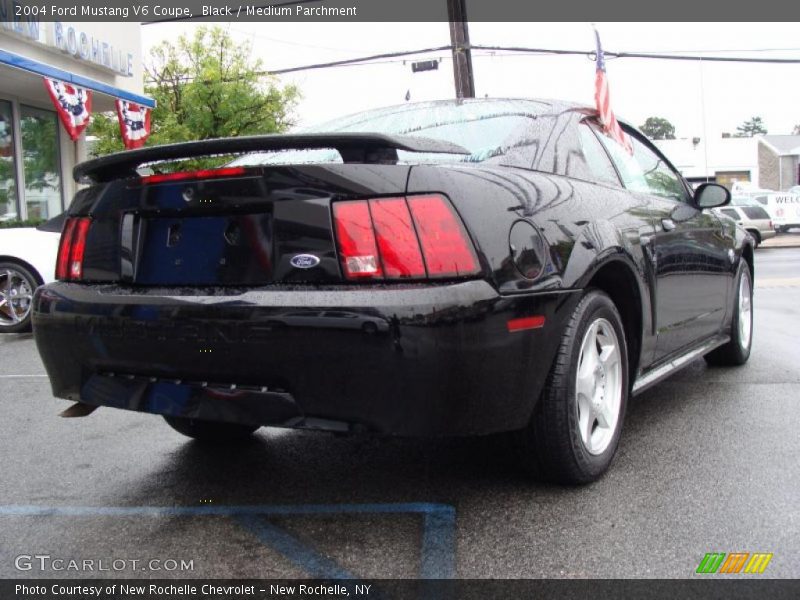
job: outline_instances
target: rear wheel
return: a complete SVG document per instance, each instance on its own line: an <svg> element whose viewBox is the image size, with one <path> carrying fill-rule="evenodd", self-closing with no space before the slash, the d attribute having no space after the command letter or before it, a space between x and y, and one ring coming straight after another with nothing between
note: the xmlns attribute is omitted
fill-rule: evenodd
<svg viewBox="0 0 800 600"><path fill-rule="evenodd" d="M246 425L202 420L164 415L166 422L175 430L184 435L202 442L213 443L230 443L244 440L250 437L260 427L256 425Z"/></svg>
<svg viewBox="0 0 800 600"><path fill-rule="evenodd" d="M0 332L15 333L25 332L31 330L31 313L33 292L39 284L39 280L36 275L18 263L12 262L1 262L0 267Z"/></svg>
<svg viewBox="0 0 800 600"><path fill-rule="evenodd" d="M563 334L558 352L543 391L528 427L517 434L517 446L523 465L537 477L562 483L577 484L595 481L606 471L617 449L628 397L628 363L627 348L621 318L611 299L601 291L594 290L587 293L575 309Z"/></svg>
<svg viewBox="0 0 800 600"><path fill-rule="evenodd" d="M759 231L757 230L747 230L749 234L750 234L754 241L754 245L756 248L760 245L761 241L761 236Z"/></svg>
<svg viewBox="0 0 800 600"><path fill-rule="evenodd" d="M748 264L745 260L741 260L738 270L736 282L731 330L731 338L729 342L711 352L705 356L707 363L716 366L737 366L745 364L749 358L752 344L753 322L753 314L752 305L753 293L752 278Z"/></svg>

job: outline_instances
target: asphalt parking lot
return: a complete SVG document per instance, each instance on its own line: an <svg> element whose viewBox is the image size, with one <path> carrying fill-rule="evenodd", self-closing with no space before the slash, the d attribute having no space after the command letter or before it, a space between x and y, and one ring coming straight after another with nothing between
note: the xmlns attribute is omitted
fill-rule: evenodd
<svg viewBox="0 0 800 600"><path fill-rule="evenodd" d="M800 318L800 248L757 250L754 349L749 364L739 369L708 369L702 360L631 402L618 455L607 477L589 487L563 488L531 482L515 471L505 437L443 440L387 440L262 429L253 442L234 449L205 449L173 432L159 417L105 409L82 419L62 419L56 415L69 404L52 396L31 335L6 335L0 339L1 430L0 445L0 577L253 577L354 576L362 578L418 577L691 577L706 552L773 552L765 577L800 576L800 370L797 365ZM125 560L120 571L57 571L33 561L30 570L18 570L20 554L100 561Z"/></svg>

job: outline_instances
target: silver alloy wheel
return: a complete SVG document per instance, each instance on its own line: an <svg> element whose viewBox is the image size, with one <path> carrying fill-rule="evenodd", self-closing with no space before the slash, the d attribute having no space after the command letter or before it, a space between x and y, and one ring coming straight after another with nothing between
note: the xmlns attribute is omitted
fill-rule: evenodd
<svg viewBox="0 0 800 600"><path fill-rule="evenodd" d="M619 340L612 324L604 318L597 318L588 327L581 344L576 381L577 424L581 439L588 452L594 455L602 454L611 443L618 423L622 396L622 366Z"/></svg>
<svg viewBox="0 0 800 600"><path fill-rule="evenodd" d="M749 349L752 327L752 292L749 274L743 271L740 280L738 299L738 312L739 340L742 348L745 350Z"/></svg>
<svg viewBox="0 0 800 600"><path fill-rule="evenodd" d="M7 267L0 272L0 329L16 325L27 318L31 310L32 304L33 287L25 275L13 268Z"/></svg>

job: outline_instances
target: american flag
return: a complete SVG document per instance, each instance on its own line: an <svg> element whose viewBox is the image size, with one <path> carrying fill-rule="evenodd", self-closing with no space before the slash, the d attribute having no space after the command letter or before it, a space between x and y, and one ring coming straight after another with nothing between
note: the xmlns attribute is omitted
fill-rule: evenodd
<svg viewBox="0 0 800 600"><path fill-rule="evenodd" d="M630 138L623 130L616 118L611 106L610 96L605 65L605 59L600 40L599 33L595 30L597 48L596 55L596 71L595 94L596 105L602 127L605 132L624 147L629 154L633 154L633 150Z"/></svg>

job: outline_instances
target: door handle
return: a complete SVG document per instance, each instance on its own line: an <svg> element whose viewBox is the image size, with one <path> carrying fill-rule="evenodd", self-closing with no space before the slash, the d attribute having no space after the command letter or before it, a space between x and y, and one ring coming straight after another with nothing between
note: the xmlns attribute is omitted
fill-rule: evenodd
<svg viewBox="0 0 800 600"><path fill-rule="evenodd" d="M661 221L662 226L663 230L668 232L672 231L676 228L676 224L675 223L672 219L668 218L663 218Z"/></svg>

